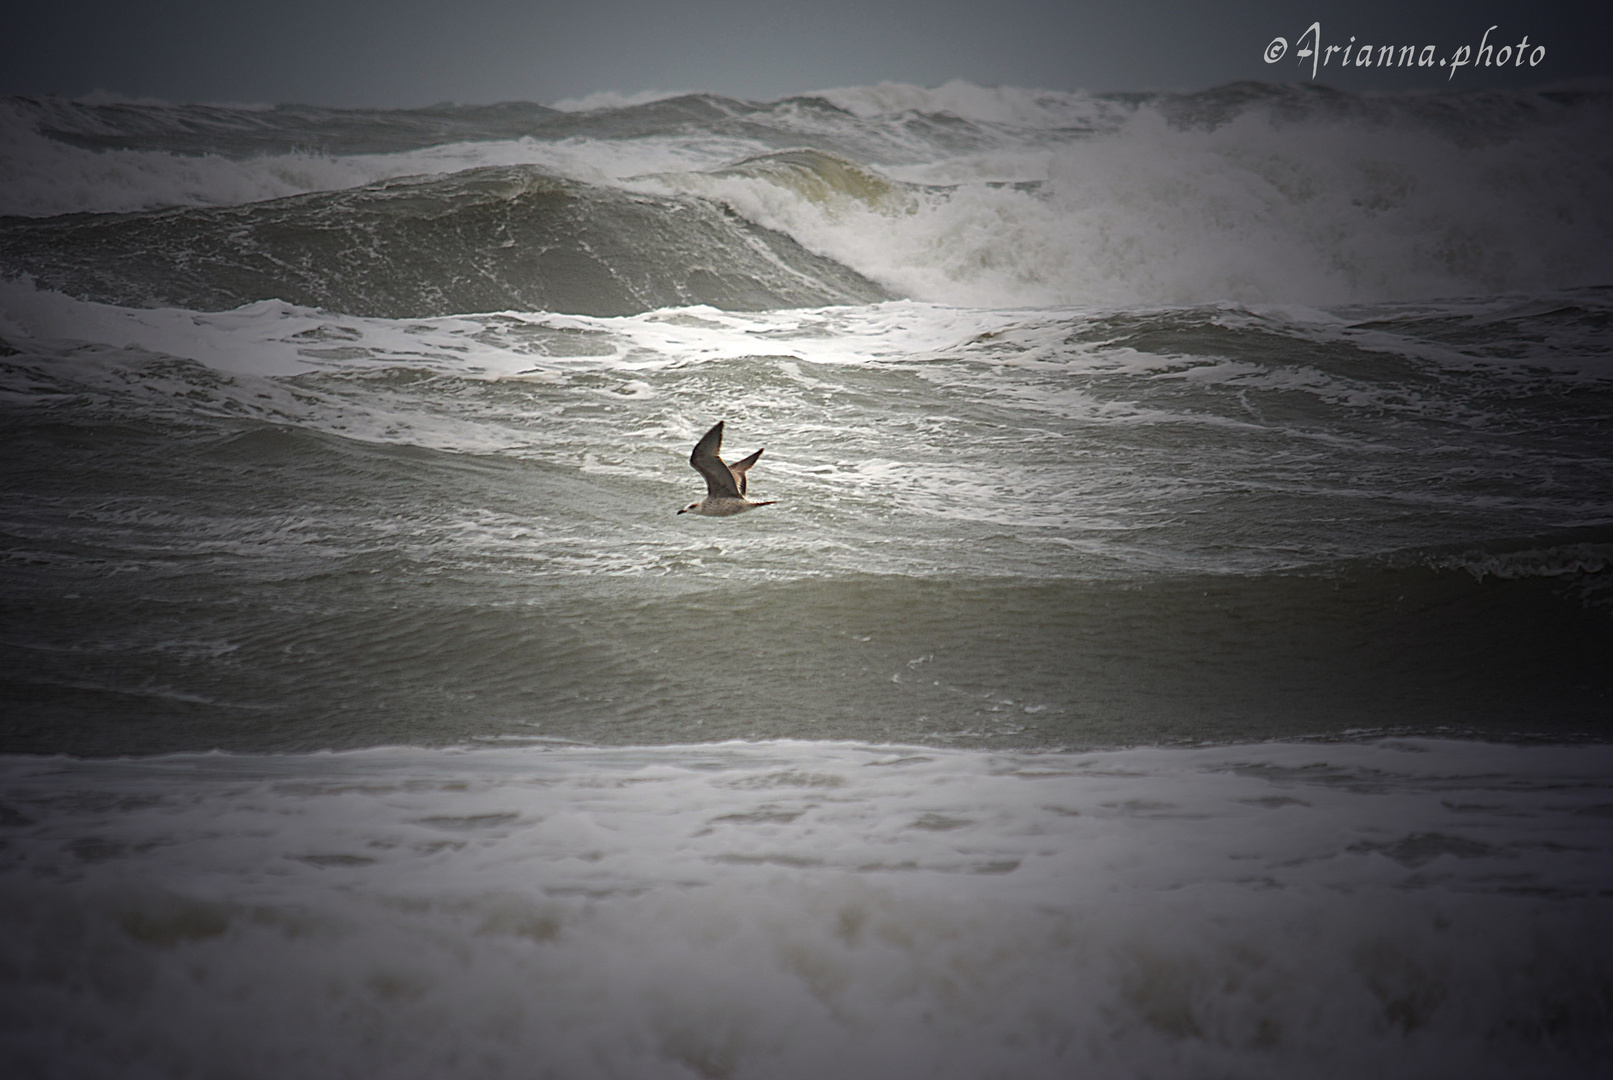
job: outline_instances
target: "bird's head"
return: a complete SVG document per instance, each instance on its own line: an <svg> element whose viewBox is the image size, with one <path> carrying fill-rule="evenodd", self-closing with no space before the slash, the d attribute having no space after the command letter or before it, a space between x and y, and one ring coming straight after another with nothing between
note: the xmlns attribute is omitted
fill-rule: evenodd
<svg viewBox="0 0 1613 1080"><path fill-rule="evenodd" d="M702 505L698 502L693 502L676 512L682 514L695 511Z"/></svg>

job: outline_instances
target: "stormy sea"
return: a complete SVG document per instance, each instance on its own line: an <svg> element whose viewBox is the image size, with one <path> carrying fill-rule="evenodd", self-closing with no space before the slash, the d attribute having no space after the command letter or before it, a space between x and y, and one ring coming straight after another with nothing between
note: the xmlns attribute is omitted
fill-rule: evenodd
<svg viewBox="0 0 1613 1080"><path fill-rule="evenodd" d="M945 84L850 87L759 103L702 94L386 110L23 97L0 100L0 1069L17 1078L736 1079L1599 1077L1613 1049L1613 124L1609 87L1355 95L1315 85L1234 84L1194 93L1085 94ZM689 451L720 420L730 462L763 447L743 516L676 514L706 491Z"/></svg>

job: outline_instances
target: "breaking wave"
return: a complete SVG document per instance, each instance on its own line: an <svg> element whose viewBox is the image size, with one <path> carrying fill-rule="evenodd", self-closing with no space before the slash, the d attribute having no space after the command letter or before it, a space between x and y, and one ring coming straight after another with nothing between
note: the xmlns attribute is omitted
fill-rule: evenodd
<svg viewBox="0 0 1613 1080"><path fill-rule="evenodd" d="M10 269L31 274L42 287L105 303L219 310L269 298L356 315L401 318L513 309L614 316L685 304L744 310L871 302L887 298L886 292L843 266L813 254L784 234L753 224L717 204L684 197L654 197L583 184L531 167L490 167L442 177L403 178L336 192L308 194L239 207L174 209L131 215L74 216L0 224L0 250Z"/></svg>
<svg viewBox="0 0 1613 1080"><path fill-rule="evenodd" d="M734 258L745 283L643 282L643 251L578 288L601 291L592 302L549 285L525 291L504 278L422 304L407 285L364 285L378 300L330 296L344 311L444 311L443 304L559 304L570 313L639 310L646 304L707 302L727 306L830 303L887 294L956 305L1185 305L1225 300L1319 305L1524 292L1602 284L1613 279L1613 154L1604 138L1613 95L1597 88L1363 97L1317 87L1238 84L1192 94L1085 95L949 84L931 89L885 84L758 103L694 94L560 110L520 103L407 110L264 109L11 98L0 113L8 212L34 215L252 203L415 176L410 200L440 201L481 187L477 167L536 167L570 189L608 235L663 231L656 253L709 270ZM85 295L132 297L141 289L53 275L46 247L59 242L79 261L75 221L33 244L15 222L6 229L7 265ZM253 212L244 252L217 254L233 276L260 259L298 265L333 239L320 225L281 254L261 234L288 207ZM543 229L503 233L483 220L450 247L450 271L475 279L473 245L556 243ZM759 227L852 269L851 276L784 251L786 240L767 236L766 272L749 264ZM260 267L268 280L220 290L208 303L265 297L279 279ZM395 260L379 234L352 238ZM305 284L277 295L323 303ZM181 234L204 239L208 226L179 224ZM376 196L347 196L374 209ZM824 280L802 287L795 273ZM490 260L520 257L502 247Z"/></svg>

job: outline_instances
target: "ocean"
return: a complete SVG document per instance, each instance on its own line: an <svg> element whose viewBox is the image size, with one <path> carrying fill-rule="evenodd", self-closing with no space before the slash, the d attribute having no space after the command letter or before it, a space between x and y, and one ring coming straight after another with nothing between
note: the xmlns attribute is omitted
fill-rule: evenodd
<svg viewBox="0 0 1613 1080"><path fill-rule="evenodd" d="M1082 94L953 84L840 88L764 103L697 95L378 110L45 98L0 99L0 1067L16 1077L1008 1078L1591 1077L1613 1054L1613 170L1613 94L1605 86L1355 95L1312 85L1235 84L1193 93ZM728 461L764 447L749 494L774 504L728 519L676 514L705 491L689 449L718 420Z"/></svg>

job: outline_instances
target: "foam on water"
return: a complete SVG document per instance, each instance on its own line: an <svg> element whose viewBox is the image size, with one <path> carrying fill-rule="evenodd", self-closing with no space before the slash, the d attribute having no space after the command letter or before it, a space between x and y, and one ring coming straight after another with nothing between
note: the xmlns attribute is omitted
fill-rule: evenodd
<svg viewBox="0 0 1613 1080"><path fill-rule="evenodd" d="M1470 144L1423 129L1334 122L1287 126L1255 111L1209 130L1183 129L1145 107L1110 134L1033 155L1016 149L994 162L977 155L898 171L905 179L946 188L921 192L893 204L852 192L814 199L767 173L748 178L730 171L665 179L666 184L726 200L754 220L778 228L904 295L945 303L987 305L1175 305L1229 300L1320 305L1546 289L1606 281L1613 270L1604 237L1613 236L1613 217L1592 193L1606 185L1606 152L1576 123L1520 141Z"/></svg>
<svg viewBox="0 0 1613 1080"><path fill-rule="evenodd" d="M221 313L107 307L6 282L0 336L26 355L11 361L5 389L15 407L43 418L65 400L104 402L111 415L161 416L187 430L255 421L367 441L524 460L554 479L555 522L611 504L625 533L595 542L597 557L662 568L663 529L653 509L690 481L681 464L706 415L725 416L773 447L759 484L785 501L771 516L805 515L827 528L899 514L912 543L871 545L848 534L831 565L872 570L906 547L909 568L937 566L927 544L964 528L973 539L940 562L977 573L1103 574L1090 556L1107 549L1123 567L1242 573L1461 540L1460 522L1510 538L1607 523L1606 468L1595 426L1610 355L1579 344L1606 304L1592 291L1520 308L1514 301L1328 313L1234 306L1098 312L959 309L905 301L858 307L749 313L693 308L614 318L515 313L408 320L362 319L269 302ZM766 540L772 572L789 572L788 532ZM1274 517L1248 518L1247 498L1263 499ZM1050 559L1050 540L1069 545L1070 558ZM597 504L572 504L588 490Z"/></svg>
<svg viewBox="0 0 1613 1080"><path fill-rule="evenodd" d="M854 308L802 309L777 312L728 312L702 306L622 318L512 312L479 316L397 320L345 317L274 301L259 302L226 312L199 312L170 308L129 308L76 300L23 281L0 282L0 337L45 348L90 344L117 348L133 346L195 361L225 372L277 377L339 367L408 364L475 377L541 377L546 373L587 368L624 373L780 353L822 364L853 365L938 351L979 335L991 335L1025 320L1024 313L949 308L901 301ZM341 347L347 352L325 356L319 353Z"/></svg>
<svg viewBox="0 0 1613 1080"><path fill-rule="evenodd" d="M1434 397L1406 398L1403 385L1372 386L1372 380L1408 361L1452 374L1489 375L1510 384L1514 368L1558 386L1594 388L1613 376L1613 351L1586 336L1607 305L1598 289L1533 299L1511 296L1454 302L1365 306L1329 311L1293 305L1223 303L1186 311L1164 307L992 309L903 301L858 306L743 313L696 306L614 318L523 311L401 320L344 316L271 300L216 313L167 308L130 308L77 300L21 280L0 281L0 339L49 351L83 345L138 348L196 361L218 371L274 377L341 368L407 365L476 378L547 378L582 369L629 374L766 356L839 368L908 361L917 374L955 380L979 366L986 377L1003 368L1060 378L1066 375L1185 379L1203 385L1288 387L1314 393L1330 403L1416 410L1440 406ZM1351 357L1383 357L1385 370L1317 370L1302 361L1324 359L1329 348ZM1057 408L1058 390L1050 381L1023 406ZM1230 352L1257 346L1258 362L1204 354L1205 345ZM805 379L797 362L782 369Z"/></svg>
<svg viewBox="0 0 1613 1080"><path fill-rule="evenodd" d="M395 153L339 154L303 150L242 156L217 153L185 154L156 150L82 148L39 134L35 120L0 100L0 215L42 217L70 213L126 213L175 206L234 206L311 192L339 190L399 177L446 175L478 167L534 165L583 182L609 182L639 174L678 169L712 168L765 147L755 141L717 136L697 141L671 136L650 136L631 140L509 139L447 142Z"/></svg>
<svg viewBox="0 0 1613 1080"><path fill-rule="evenodd" d="M1362 745L1277 745L1020 757L854 744L766 743L644 750L384 750L316 757L187 757L118 762L6 759L0 897L11 932L0 945L0 1054L10 1075L442 1076L869 1077L1120 1077L1593 1076L1610 1047L1609 752L1404 741Z"/></svg>
<svg viewBox="0 0 1613 1080"><path fill-rule="evenodd" d="M629 94L613 91L598 91L575 98L562 99L550 103L551 108L568 112L585 112L603 109L616 109L647 104L680 96L687 91L671 92L648 90Z"/></svg>
<svg viewBox="0 0 1613 1080"><path fill-rule="evenodd" d="M1196 94L1107 98L950 83L933 90L884 84L761 105L699 96L534 113L517 139L495 106L442 119L485 136L431 141L427 120L413 114L320 112L319 122L361 128L416 125L415 146L392 153L322 155L294 152L183 155L138 149L90 151L39 133L46 121L94 132L113 122L69 103L10 104L0 117L7 198L0 212L128 211L166 205L229 205L410 175L442 175L483 166L537 165L577 180L701 193L914 299L975 306L1189 304L1225 301L1322 305L1542 290L1605 282L1613 271L1613 212L1607 208L1606 94L1578 93L1365 98L1292 88L1233 87ZM852 161L877 185L918 185L898 200L881 200L834 184L805 187L777 170L734 168L735 164L794 144ZM224 116L220 140L252 119Z"/></svg>
<svg viewBox="0 0 1613 1080"><path fill-rule="evenodd" d="M1080 92L1075 93L1004 86L981 86L955 79L932 88L893 82L817 91L813 94L865 120L901 114L944 114L972 121L1018 128L1076 128L1112 122L1128 110L1118 103Z"/></svg>

